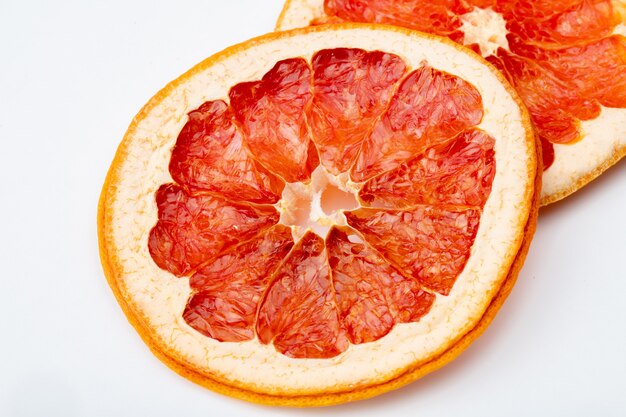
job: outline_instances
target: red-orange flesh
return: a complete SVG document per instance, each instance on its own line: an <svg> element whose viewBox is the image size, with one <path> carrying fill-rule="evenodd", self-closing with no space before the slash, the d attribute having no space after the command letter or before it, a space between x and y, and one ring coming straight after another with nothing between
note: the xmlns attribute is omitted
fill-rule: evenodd
<svg viewBox="0 0 626 417"><path fill-rule="evenodd" d="M449 37L456 42L463 43L462 16L476 8L489 8L501 14L506 22L509 50L500 47L493 55L484 54L488 60L497 66L517 90L530 111L542 142L544 169L548 168L554 160L553 143L572 143L582 138L581 121L593 119L599 115L600 106L626 108L626 38L620 35L611 35L614 29L621 21L622 10L617 10L612 0L411 0L406 1L382 0L324 0L325 17L310 23L340 22L347 21L392 24ZM478 44L468 44L477 52L482 53Z"/></svg>
<svg viewBox="0 0 626 417"><path fill-rule="evenodd" d="M447 296L466 264L495 173L494 139L477 127L483 116L482 98L470 83L424 64L412 70L399 56L377 51L341 48L316 52L310 63L301 57L279 61L262 79L232 86L228 104L222 100L208 102L191 112L174 148L169 168L175 183L163 185L156 194L159 218L148 239L150 252L157 265L175 275L189 278L192 294L182 315L188 324L202 334L222 342L240 342L257 338L263 344L273 344L278 351L293 358L328 358L340 354L352 344L372 342L389 333L396 324L420 321L437 297ZM312 173L320 164L331 174L347 173L359 185L361 208L344 211L348 226L332 227L325 237L310 231L295 242L289 228L279 223L276 207L286 183L309 181Z"/></svg>

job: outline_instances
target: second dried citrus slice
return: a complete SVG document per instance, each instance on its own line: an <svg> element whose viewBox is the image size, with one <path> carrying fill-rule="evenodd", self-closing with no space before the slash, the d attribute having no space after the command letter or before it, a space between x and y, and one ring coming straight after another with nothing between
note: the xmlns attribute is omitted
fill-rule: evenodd
<svg viewBox="0 0 626 417"><path fill-rule="evenodd" d="M514 283L534 230L539 180L536 147L528 114L513 91L493 67L447 40L401 29L346 24L272 34L232 47L199 64L156 95L136 117L119 148L104 186L99 209L99 231L102 262L110 284L129 319L157 356L179 373L214 390L253 401L287 405L322 405L368 397L398 387L439 367L460 353L489 323Z"/></svg>
<svg viewBox="0 0 626 417"><path fill-rule="evenodd" d="M418 0L287 0L277 24L277 30L327 23L360 22L396 25L447 37L474 50L496 66L515 88L530 112L542 145L544 171L541 204L545 205L559 200L580 189L626 155L626 0Z"/></svg>

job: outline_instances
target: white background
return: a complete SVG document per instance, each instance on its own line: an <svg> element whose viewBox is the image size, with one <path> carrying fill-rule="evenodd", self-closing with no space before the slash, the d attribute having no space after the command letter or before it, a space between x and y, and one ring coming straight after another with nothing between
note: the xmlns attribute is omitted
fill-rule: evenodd
<svg viewBox="0 0 626 417"><path fill-rule="evenodd" d="M0 416L286 416L411 415L432 416L626 416L626 162L622 162L575 196L541 211L538 232L516 287L489 330L458 359L437 372L405 388L372 400L326 409L309 410L277 409L252 405L207 391L176 375L153 357L124 317L106 283L99 263L96 229L96 208L101 185L117 146L134 114L158 89L202 59L234 43L272 30L282 1L73 1L0 1Z"/></svg>

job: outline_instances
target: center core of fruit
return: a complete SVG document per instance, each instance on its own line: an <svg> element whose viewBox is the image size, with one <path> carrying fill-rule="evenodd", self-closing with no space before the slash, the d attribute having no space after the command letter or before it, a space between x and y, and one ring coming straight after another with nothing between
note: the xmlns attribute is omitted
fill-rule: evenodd
<svg viewBox="0 0 626 417"><path fill-rule="evenodd" d="M356 209L359 205L356 195L358 191L348 179L348 174L333 175L329 173L320 165L313 171L310 182L305 183L301 182L287 183L282 193L282 197L276 206L281 214L280 223L291 227L294 238L299 240L309 229L324 238L332 225L346 225L346 219L342 211Z"/></svg>
<svg viewBox="0 0 626 417"><path fill-rule="evenodd" d="M494 55L498 48L502 47L508 50L509 46L506 36L508 32L506 26L506 22L501 14L495 11L490 7L484 9L476 7L470 12L462 15L460 18L462 22L461 30L464 34L464 45L478 44L480 48L482 55L486 57L490 55Z"/></svg>

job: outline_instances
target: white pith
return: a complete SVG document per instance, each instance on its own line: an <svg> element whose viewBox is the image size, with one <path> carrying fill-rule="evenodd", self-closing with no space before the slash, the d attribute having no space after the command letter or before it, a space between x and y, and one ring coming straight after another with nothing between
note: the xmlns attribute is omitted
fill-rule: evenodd
<svg viewBox="0 0 626 417"><path fill-rule="evenodd" d="M558 200L570 194L601 173L615 157L626 152L626 136L623 131L626 120L626 108L603 108L600 117L590 121L582 121L583 138L573 144L554 144L555 160L552 166L544 172L542 180L541 203L545 204ZM474 11L461 18L464 23L462 30L469 29L469 33L465 32L464 44L478 43L484 56L489 55L485 53L497 44L505 47L501 38L493 38L497 20L492 13L477 12L475 7ZM276 29L285 30L308 26L312 20L324 18L324 0L291 0L287 4ZM622 19L626 19L626 0L613 0L613 6L618 12ZM614 30L613 34L626 36L626 23L621 23ZM471 25L465 22L467 15L471 16Z"/></svg>
<svg viewBox="0 0 626 417"><path fill-rule="evenodd" d="M333 225L343 226L347 225L344 210L358 208L358 186L349 180L348 172L337 175L331 174L320 164L313 172L310 181L306 183L299 182L293 183L287 183L283 191L281 200L275 206L280 214L280 223L291 227L293 237L297 242L309 229L324 238L329 230ZM325 199L325 191L330 188L335 188L353 197L354 204L344 205L333 210L323 210L323 203Z"/></svg>
<svg viewBox="0 0 626 417"><path fill-rule="evenodd" d="M461 16L462 25L460 29L464 34L464 45L478 44L483 56L493 55L499 48L504 48L508 50L509 46L506 36L508 32L506 28L506 22L501 14L494 11L491 7L483 9L476 7L473 10Z"/></svg>
<svg viewBox="0 0 626 417"><path fill-rule="evenodd" d="M406 368L429 360L475 326L508 273L512 261L520 246L524 227L528 218L529 200L533 187L534 150L527 144L521 113L516 103L489 68L470 55L461 53L452 46L417 36L411 36L393 31L371 31L364 29L350 29L339 32L322 32L295 36L257 45L200 70L192 77L176 86L158 106L151 109L135 128L132 141L128 143L128 157L120 167L119 182L109 192L113 194L112 204L107 209L112 217L113 246L117 247L124 271L116 278L122 294L138 309L146 326L153 331L156 340L174 351L196 370L230 384L262 392L287 395L304 391L310 393L346 390L389 380ZM239 82L258 79L279 60L299 56L309 59L317 50L344 46L391 52L400 56L414 69L425 61L436 68L461 77L475 86L483 98L485 115L480 127L495 138L496 173L470 258L448 297L438 296L430 312L420 322L397 325L391 333L375 342L352 346L343 354L327 360L293 359L278 353L272 345L262 345L257 340L239 343L221 343L202 335L183 322L182 313L190 294L188 278L178 278L158 268L151 259L147 244L149 232L158 218L153 194L162 183L171 182L168 165L172 147L181 128L187 120L187 113L207 100L226 99L229 88Z"/></svg>
<svg viewBox="0 0 626 417"><path fill-rule="evenodd" d="M560 193L568 187L572 182L579 178L583 178L598 167L599 167L626 146L626 109L602 107L601 115L595 119L582 122L583 139L571 145L554 145L555 160L552 166L544 172L543 179L542 198Z"/></svg>

